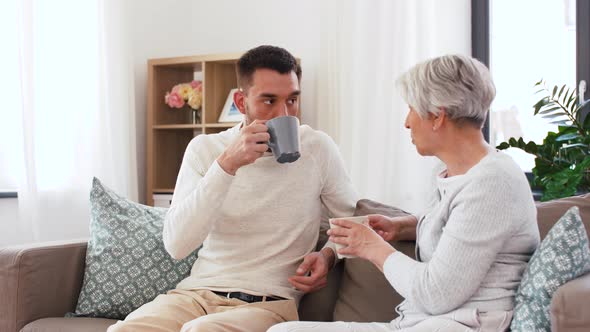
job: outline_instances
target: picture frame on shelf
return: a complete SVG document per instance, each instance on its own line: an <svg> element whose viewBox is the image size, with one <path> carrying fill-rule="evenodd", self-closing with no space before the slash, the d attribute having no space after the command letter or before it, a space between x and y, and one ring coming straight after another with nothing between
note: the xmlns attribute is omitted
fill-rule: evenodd
<svg viewBox="0 0 590 332"><path fill-rule="evenodd" d="M219 117L218 122L222 123L227 122L239 122L243 120L243 115L236 106L234 102L233 96L238 90L237 88L233 88L229 93L222 111Z"/></svg>

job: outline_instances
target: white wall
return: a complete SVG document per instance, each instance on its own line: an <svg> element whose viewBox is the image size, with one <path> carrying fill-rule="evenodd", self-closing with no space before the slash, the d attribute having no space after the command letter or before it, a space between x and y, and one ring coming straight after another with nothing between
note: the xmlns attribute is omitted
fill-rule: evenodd
<svg viewBox="0 0 590 332"><path fill-rule="evenodd" d="M321 0L300 0L296 2L269 0L243 1L235 0L127 0L121 2L125 24L121 32L128 40L129 59L133 64L133 72L129 74L134 76L137 152L139 194L140 202L145 202L146 118L147 60L151 58L183 56L187 55L241 52L262 44L270 44L284 47L302 60L303 76L302 118L305 123L317 128L317 114L322 111L314 108L317 102L317 75L320 63L320 29L323 23L320 14ZM440 40L436 42L448 45L463 44L469 38L468 7L465 0L452 0L442 9L438 19L439 23L457 26L458 34L453 40ZM26 242L25 233L8 225L19 224L13 222L18 216L17 199L0 199L0 245ZM411 171L413 165L405 165L403 169Z"/></svg>
<svg viewBox="0 0 590 332"><path fill-rule="evenodd" d="M316 119L315 98L317 65L319 58L320 28L321 18L319 14L320 2L315 0L300 0L296 3L272 0L243 1L227 0L206 1L176 0L172 1L150 0L130 0L125 2L129 36L134 65L138 155L140 201L145 202L146 118L147 60L151 58L206 54L241 52L262 44L269 44L284 47L296 56L302 59L302 121L314 127Z"/></svg>

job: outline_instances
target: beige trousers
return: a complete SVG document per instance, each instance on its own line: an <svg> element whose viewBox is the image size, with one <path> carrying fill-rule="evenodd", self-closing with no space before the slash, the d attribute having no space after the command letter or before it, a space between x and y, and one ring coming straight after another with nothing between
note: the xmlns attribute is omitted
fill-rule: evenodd
<svg viewBox="0 0 590 332"><path fill-rule="evenodd" d="M248 303L237 299L229 299L218 295L208 290L197 290L193 291L179 290L172 290L165 294L160 295L151 302L145 304L127 316L124 321L120 321L108 328L107 332L133 332L137 331L148 332L189 332L206 331L215 332L219 331L236 332L263 332L273 325L279 323L298 319L297 308L294 300L290 300Z"/></svg>

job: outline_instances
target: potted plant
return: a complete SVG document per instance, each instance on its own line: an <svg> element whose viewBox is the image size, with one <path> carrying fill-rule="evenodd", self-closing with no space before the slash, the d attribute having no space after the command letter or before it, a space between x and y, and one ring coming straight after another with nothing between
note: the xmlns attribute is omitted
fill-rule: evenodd
<svg viewBox="0 0 590 332"><path fill-rule="evenodd" d="M587 105L588 101L582 103L578 101L577 90L569 88L565 85L548 89L544 80L541 80L534 85L540 88L536 93L541 94L542 98L534 105L534 115L538 115L551 121L550 123L558 125L558 132L548 132L541 145L532 141L526 142L521 138L517 139L513 137L497 146L501 150L512 147L520 149L535 156L535 166L532 170L533 177L531 185L539 187L543 192L541 200L545 201L573 195L580 191L588 191L590 187L590 115L583 118L581 110Z"/></svg>

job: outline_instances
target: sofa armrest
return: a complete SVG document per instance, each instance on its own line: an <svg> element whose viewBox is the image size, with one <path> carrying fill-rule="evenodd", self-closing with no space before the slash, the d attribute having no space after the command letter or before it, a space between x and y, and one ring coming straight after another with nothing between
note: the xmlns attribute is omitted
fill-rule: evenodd
<svg viewBox="0 0 590 332"><path fill-rule="evenodd" d="M590 297L590 273L589 273L568 282L557 289L553 296L550 309L551 313L551 323L553 332L572 332L577 331L581 332L590 330L590 306L587 304Z"/></svg>
<svg viewBox="0 0 590 332"><path fill-rule="evenodd" d="M66 312L74 311L84 276L85 257L87 244L86 240L65 241L0 248L0 302L0 331L18 331L29 322L45 317L63 316Z"/></svg>

